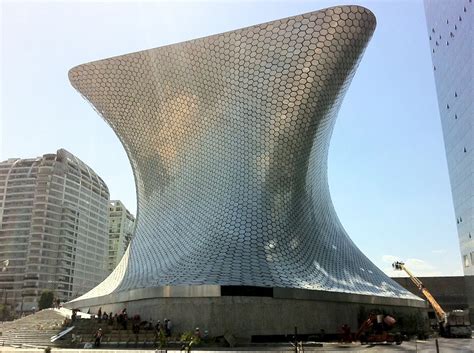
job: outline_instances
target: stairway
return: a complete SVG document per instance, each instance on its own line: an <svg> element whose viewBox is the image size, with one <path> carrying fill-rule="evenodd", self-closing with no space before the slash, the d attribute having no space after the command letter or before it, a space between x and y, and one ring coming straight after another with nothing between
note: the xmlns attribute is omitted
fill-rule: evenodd
<svg viewBox="0 0 474 353"><path fill-rule="evenodd" d="M8 322L0 323L0 346L31 347L42 347L53 346L67 348L76 348L83 347L86 342L94 343L94 334L100 327L104 335L102 341L102 345L106 347L122 348L143 347L155 347L159 345L159 338L154 330L146 330L142 329L139 334L134 334L131 329L131 323L127 330L123 330L117 323L110 325L105 321L100 321L96 319L89 319L90 315L82 314L83 319L77 319L68 325L74 326L73 330L60 339L53 343L50 342L51 337L56 335L68 327L62 325L66 317L70 318L70 310L64 309L47 309L14 321ZM177 345L176 338L168 341L168 344Z"/></svg>
<svg viewBox="0 0 474 353"><path fill-rule="evenodd" d="M0 323L0 346L15 346L26 347L33 346L40 347L51 346L50 338L63 330L62 325L66 316L57 310L51 309L46 309L14 321Z"/></svg>
<svg viewBox="0 0 474 353"><path fill-rule="evenodd" d="M158 345L159 340L155 330L146 330L142 329L139 334L134 334L131 329L131 324L128 324L129 328L126 330L121 329L117 323L110 325L105 321L99 321L95 319L78 319L73 323L74 329L72 332L65 335L63 340L56 342L57 346L72 348L82 347L87 342L94 343L94 334L100 327L103 333L102 346L111 348L152 347Z"/></svg>

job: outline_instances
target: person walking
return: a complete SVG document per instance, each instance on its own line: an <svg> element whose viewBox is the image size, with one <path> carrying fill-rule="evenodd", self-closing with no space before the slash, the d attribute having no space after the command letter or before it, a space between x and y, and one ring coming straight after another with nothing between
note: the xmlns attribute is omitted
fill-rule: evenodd
<svg viewBox="0 0 474 353"><path fill-rule="evenodd" d="M170 337L171 335L172 325L171 320L166 320L166 333L167 337Z"/></svg>
<svg viewBox="0 0 474 353"><path fill-rule="evenodd" d="M74 322L76 320L77 316L77 311L80 309L72 309L71 321Z"/></svg>
<svg viewBox="0 0 474 353"><path fill-rule="evenodd" d="M94 336L95 339L94 346L98 348L99 347L100 347L101 342L103 335L102 330L100 327L96 332Z"/></svg>

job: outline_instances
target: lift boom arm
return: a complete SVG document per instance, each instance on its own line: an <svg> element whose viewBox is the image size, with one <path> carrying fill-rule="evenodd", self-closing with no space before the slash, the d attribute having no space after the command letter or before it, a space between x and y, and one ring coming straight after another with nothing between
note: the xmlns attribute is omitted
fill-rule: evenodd
<svg viewBox="0 0 474 353"><path fill-rule="evenodd" d="M423 283L408 270L403 262L397 262L392 263L392 267L396 270L402 270L406 272L409 276L412 282L413 282L426 298L433 308L437 317L439 323L446 323L447 319L446 313L435 299L428 290L424 287Z"/></svg>

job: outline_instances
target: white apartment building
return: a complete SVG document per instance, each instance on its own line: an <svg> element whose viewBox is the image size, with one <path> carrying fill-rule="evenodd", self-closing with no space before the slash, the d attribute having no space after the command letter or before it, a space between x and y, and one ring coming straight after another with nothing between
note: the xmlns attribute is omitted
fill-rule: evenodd
<svg viewBox="0 0 474 353"><path fill-rule="evenodd" d="M9 260L7 269L0 273L0 293L4 294L2 299L18 311L25 311L37 306L37 301L43 290L51 290L63 301L69 300L86 292L104 279L107 274L107 263L108 237L107 227L109 192L105 182L88 166L66 150L61 149L55 154L46 154L41 157L29 159L9 159L0 163L0 261Z"/></svg>
<svg viewBox="0 0 474 353"><path fill-rule="evenodd" d="M130 242L133 235L135 220L134 216L128 211L121 201L117 200L111 200L109 203L109 246L108 269L109 273L117 266L124 254Z"/></svg>

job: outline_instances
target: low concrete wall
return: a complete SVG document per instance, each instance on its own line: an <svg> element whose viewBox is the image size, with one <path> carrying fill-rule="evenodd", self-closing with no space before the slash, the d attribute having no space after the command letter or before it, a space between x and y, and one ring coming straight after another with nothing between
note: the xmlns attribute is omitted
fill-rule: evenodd
<svg viewBox="0 0 474 353"><path fill-rule="evenodd" d="M444 310L449 311L457 309L464 309L468 308L467 292L465 278L462 276L451 276L449 277L421 277L419 278L424 285L430 292L438 302L442 306ZM419 297L421 295L419 290L408 277L400 277L396 278L391 278L402 286Z"/></svg>
<svg viewBox="0 0 474 353"><path fill-rule="evenodd" d="M441 277L421 277L419 278L427 289L428 289L445 311L450 311L458 309L469 309L471 323L474 328L474 276L445 276ZM405 288L416 295L420 295L419 290L408 277L396 277L391 279L393 279ZM433 310L430 306L429 309L430 317L435 321L435 315Z"/></svg>

